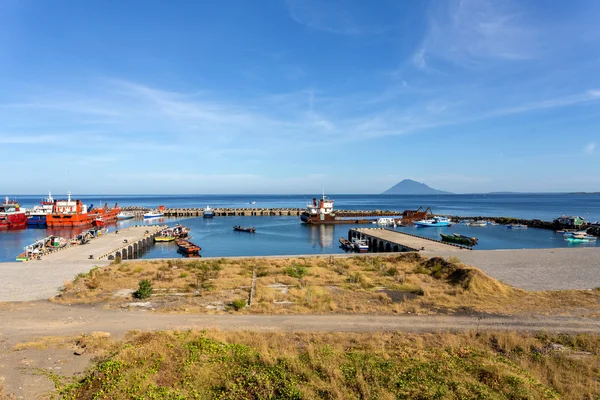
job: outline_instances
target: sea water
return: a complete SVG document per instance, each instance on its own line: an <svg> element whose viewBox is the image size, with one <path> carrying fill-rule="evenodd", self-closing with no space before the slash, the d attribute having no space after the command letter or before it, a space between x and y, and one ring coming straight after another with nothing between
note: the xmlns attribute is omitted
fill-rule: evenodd
<svg viewBox="0 0 600 400"><path fill-rule="evenodd" d="M249 217L188 218L184 219L168 218L123 221L107 226L111 231L135 224L174 224L179 222L191 228L192 241L202 246L202 256L242 256L340 253L339 237L347 237L349 229L360 225L332 225L308 226L301 223L298 217ZM477 194L473 195L436 195L422 196L368 195L331 195L336 209L371 210L404 210L431 207L433 213L466 216L501 216L531 219L551 220L563 214L583 216L587 221L600 221L600 194L508 194L488 195ZM169 208L204 208L207 204L214 208L230 207L265 208L302 208L313 199L311 195L97 195L74 196L86 204L103 205L118 202L120 206L136 205L152 208L163 205ZM462 224L444 228L399 227L395 229L440 240L440 233L458 233L479 238L479 244L475 249L501 249L599 246L597 243L572 244L550 230L536 229L514 230L501 226L471 227ZM58 230L29 228L24 230L0 231L0 261L13 261L25 246L51 233L71 238L84 229ZM154 245L143 258L179 257L174 242ZM43 196L10 196L21 203L22 207L34 207ZM233 225L252 226L257 228L255 233L233 231ZM359 227L375 227L371 223ZM53 196L60 199L67 196Z"/></svg>

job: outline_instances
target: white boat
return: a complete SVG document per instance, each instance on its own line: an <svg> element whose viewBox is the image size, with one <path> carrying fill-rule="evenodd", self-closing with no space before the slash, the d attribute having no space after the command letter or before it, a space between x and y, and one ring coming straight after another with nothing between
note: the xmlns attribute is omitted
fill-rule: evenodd
<svg viewBox="0 0 600 400"><path fill-rule="evenodd" d="M156 218L163 217L164 215L161 211L157 210L154 210L143 214L144 219Z"/></svg>
<svg viewBox="0 0 600 400"><path fill-rule="evenodd" d="M352 239L352 244L355 250L362 253L367 252L369 249L368 243L365 239L361 239L356 238Z"/></svg>
<svg viewBox="0 0 600 400"><path fill-rule="evenodd" d="M256 201L250 201L249 204L253 204L252 205L256 204Z"/></svg>
<svg viewBox="0 0 600 400"><path fill-rule="evenodd" d="M509 229L526 229L528 228L527 225L519 224L510 224L505 226Z"/></svg>
<svg viewBox="0 0 600 400"><path fill-rule="evenodd" d="M395 222L394 218L390 217L381 217L383 218L378 218L375 223L378 225L385 226L390 226L395 224Z"/></svg>
<svg viewBox="0 0 600 400"><path fill-rule="evenodd" d="M564 234L564 239L569 241L572 242L593 242L597 241L597 237L592 235L587 234L587 231L581 231L577 232L568 232Z"/></svg>
<svg viewBox="0 0 600 400"><path fill-rule="evenodd" d="M414 224L418 227L441 227L450 226L453 224L452 223L448 218L444 217L433 217L435 218L425 220L415 221Z"/></svg>
<svg viewBox="0 0 600 400"><path fill-rule="evenodd" d="M121 212L116 216L117 220L124 220L133 219L135 215L129 212Z"/></svg>
<svg viewBox="0 0 600 400"><path fill-rule="evenodd" d="M34 206L31 210L27 212L28 225L33 226L37 226L46 225L46 218L47 214L52 213L54 202L54 200L50 192L49 193L48 197L42 200L39 205Z"/></svg>
<svg viewBox="0 0 600 400"><path fill-rule="evenodd" d="M207 205L205 209L203 209L203 217L206 218L213 218L214 216L214 210Z"/></svg>
<svg viewBox="0 0 600 400"><path fill-rule="evenodd" d="M476 227L484 227L488 225L489 224L485 221L476 221L468 223L467 222L467 226Z"/></svg>

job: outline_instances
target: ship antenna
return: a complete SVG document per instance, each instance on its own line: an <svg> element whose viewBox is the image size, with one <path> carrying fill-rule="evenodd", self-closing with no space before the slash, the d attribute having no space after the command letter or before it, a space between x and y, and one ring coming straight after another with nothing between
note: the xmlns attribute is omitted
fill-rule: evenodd
<svg viewBox="0 0 600 400"><path fill-rule="evenodd" d="M68 191L68 200L70 203L71 199L71 193L72 192Z"/></svg>

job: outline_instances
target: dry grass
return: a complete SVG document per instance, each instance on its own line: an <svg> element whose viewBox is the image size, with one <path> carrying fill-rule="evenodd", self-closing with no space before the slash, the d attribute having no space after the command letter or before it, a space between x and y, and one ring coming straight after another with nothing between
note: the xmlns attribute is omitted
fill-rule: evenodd
<svg viewBox="0 0 600 400"><path fill-rule="evenodd" d="M113 354L100 360L87 374L85 378L74 381L56 379L58 394L70 399L89 399L102 392L101 398L119 399L140 398L165 399L194 399L217 398L239 399L258 398L313 399L397 398L426 399L484 398L489 399L597 399L600 394L600 337L596 335L534 335L511 332L470 332L458 334L344 333L274 333L202 331L136 333L117 345Z"/></svg>
<svg viewBox="0 0 600 400"><path fill-rule="evenodd" d="M94 332L75 336L47 336L35 338L26 342L20 342L13 346L13 351L21 351L27 349L45 350L51 348L85 348L87 352L95 354L102 354L111 350L114 344L108 332Z"/></svg>
<svg viewBox="0 0 600 400"><path fill-rule="evenodd" d="M112 307L119 307L132 301L131 297L124 298L114 295L121 289L135 290L140 279L150 279L155 293L150 300L154 309L164 312L222 312L233 300L248 299L253 274L256 270L256 291L253 305L240 312L254 313L418 313L422 314L468 312L508 314L538 313L592 316L600 313L600 291L557 291L529 292L511 287L492 278L475 268L461 264L458 260L437 258L425 259L417 254L410 253L385 257L246 259L155 261L114 264L102 269L95 269L76 278L54 301L65 303L102 303Z"/></svg>

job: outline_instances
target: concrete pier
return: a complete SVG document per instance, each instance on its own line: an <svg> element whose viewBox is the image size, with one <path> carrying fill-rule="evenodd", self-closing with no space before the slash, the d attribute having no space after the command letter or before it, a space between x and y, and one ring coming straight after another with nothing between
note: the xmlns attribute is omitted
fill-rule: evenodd
<svg viewBox="0 0 600 400"><path fill-rule="evenodd" d="M369 245L369 251L381 252L421 251L425 250L434 252L438 251L445 252L459 252L463 250L469 250L471 248L450 243L443 242L419 236L396 231L385 228L357 228L355 229L350 229L348 235L349 241L354 238L365 239Z"/></svg>
<svg viewBox="0 0 600 400"><path fill-rule="evenodd" d="M307 209L303 208L215 208L213 211L215 217L236 216L294 216L298 217ZM370 216L374 217L393 216L399 216L402 211L384 210L337 210L335 214L339 216L356 217L363 217ZM204 208L166 208L162 211L165 217L202 217ZM123 210L132 213L137 217L142 218L144 213L150 210L146 208L129 206L131 207L124 207Z"/></svg>
<svg viewBox="0 0 600 400"><path fill-rule="evenodd" d="M68 246L59 250L43 256L43 260L52 262L59 261L68 261L101 260L105 259L110 261L117 257L124 259L132 259L137 258L153 244L153 239L158 233L167 228L166 226L135 226L102 235L97 238L91 240L86 244ZM26 263L34 263L40 261L32 260Z"/></svg>

